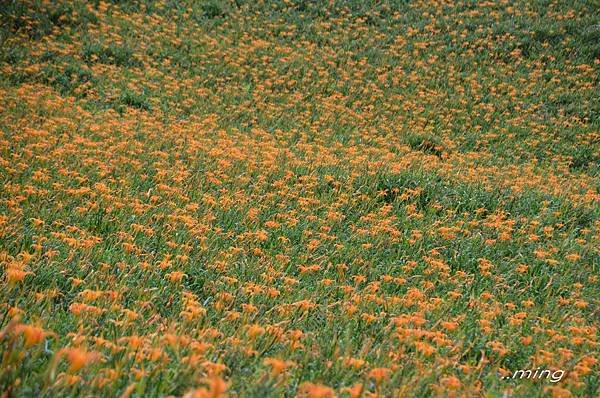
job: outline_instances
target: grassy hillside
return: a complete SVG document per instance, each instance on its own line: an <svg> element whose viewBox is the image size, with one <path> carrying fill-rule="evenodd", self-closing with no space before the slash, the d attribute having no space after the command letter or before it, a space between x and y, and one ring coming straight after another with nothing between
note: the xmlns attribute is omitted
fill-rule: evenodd
<svg viewBox="0 0 600 398"><path fill-rule="evenodd" d="M231 397L305 396L592 397L600 395L600 18L597 1L232 1L1 1L0 14L0 391L6 396L206 397L227 394ZM562 381L503 379L517 370L539 368L566 371Z"/></svg>

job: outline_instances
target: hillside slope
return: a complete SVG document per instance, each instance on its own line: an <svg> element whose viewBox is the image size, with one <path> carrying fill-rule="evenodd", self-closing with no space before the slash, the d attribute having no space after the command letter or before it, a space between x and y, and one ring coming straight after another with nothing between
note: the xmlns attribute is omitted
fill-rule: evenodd
<svg viewBox="0 0 600 398"><path fill-rule="evenodd" d="M0 390L11 396L282 396L516 396L599 396L600 200L600 19L596 2L348 1L76 1L2 1L0 8L0 270ZM566 372L560 381L503 379L517 371L538 368Z"/></svg>

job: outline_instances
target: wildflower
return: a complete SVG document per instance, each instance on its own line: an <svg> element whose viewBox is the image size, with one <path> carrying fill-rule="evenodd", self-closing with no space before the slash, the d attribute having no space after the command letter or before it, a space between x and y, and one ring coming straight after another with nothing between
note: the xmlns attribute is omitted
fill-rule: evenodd
<svg viewBox="0 0 600 398"><path fill-rule="evenodd" d="M381 383L384 380L389 378L390 370L391 369L385 368L375 368L370 371L368 375L370 379L371 378L374 379L377 384Z"/></svg>
<svg viewBox="0 0 600 398"><path fill-rule="evenodd" d="M290 365L290 362L275 358L266 358L263 362L265 365L270 367L271 369L271 377L276 377L283 373L287 370Z"/></svg>
<svg viewBox="0 0 600 398"><path fill-rule="evenodd" d="M208 385L207 386L194 389L187 392L182 396L185 398L219 398L227 396L226 392L229 385L224 380L217 376L213 377L208 379L204 382Z"/></svg>
<svg viewBox="0 0 600 398"><path fill-rule="evenodd" d="M346 387L341 390L344 391L348 393L350 397L351 398L359 398L361 395L363 391L363 384L359 383L358 383L351 387Z"/></svg>
<svg viewBox="0 0 600 398"><path fill-rule="evenodd" d="M9 286L12 286L19 282L23 281L27 275L32 275L33 273L32 272L28 272L21 269L15 268L9 268L4 272L6 272L7 282Z"/></svg>
<svg viewBox="0 0 600 398"><path fill-rule="evenodd" d="M524 337L520 337L519 341L524 345L530 345L533 341L533 337L531 336L522 336Z"/></svg>
<svg viewBox="0 0 600 398"><path fill-rule="evenodd" d="M66 357L69 364L69 371L73 373L76 372L88 364L96 362L100 357L99 353L80 348L63 348L59 353L59 355Z"/></svg>
<svg viewBox="0 0 600 398"><path fill-rule="evenodd" d="M430 356L437 351L436 350L436 349L428 343L424 342L417 341L415 344L416 349L421 353L426 356Z"/></svg>
<svg viewBox="0 0 600 398"><path fill-rule="evenodd" d="M247 331L248 336L250 339L254 339L259 336L265 333L265 329L259 325L255 324L248 326Z"/></svg>
<svg viewBox="0 0 600 398"><path fill-rule="evenodd" d="M441 323L441 326L445 329L451 332L455 330L458 326L458 323L456 322L449 322L445 321Z"/></svg>
<svg viewBox="0 0 600 398"><path fill-rule="evenodd" d="M344 358L344 364L347 366L357 369L359 369L366 365L367 363L365 360L357 358L351 357L347 357L349 358Z"/></svg>
<svg viewBox="0 0 600 398"><path fill-rule="evenodd" d="M177 283L177 282L181 282L183 278L187 276L185 273L178 271L174 271L170 273L169 273L166 275L170 282Z"/></svg>
<svg viewBox="0 0 600 398"><path fill-rule="evenodd" d="M15 332L24 336L25 342L25 347L30 347L37 344L41 343L48 334L48 333L41 328L36 326L22 324L15 327Z"/></svg>
<svg viewBox="0 0 600 398"><path fill-rule="evenodd" d="M459 379L457 377L453 376L448 376L446 377L441 379L442 385L451 390L456 390L460 388L461 387L461 383Z"/></svg>
<svg viewBox="0 0 600 398"><path fill-rule="evenodd" d="M308 382L303 382L299 387L298 393L298 397L309 398L335 398L336 395L333 389L327 386L319 384Z"/></svg>

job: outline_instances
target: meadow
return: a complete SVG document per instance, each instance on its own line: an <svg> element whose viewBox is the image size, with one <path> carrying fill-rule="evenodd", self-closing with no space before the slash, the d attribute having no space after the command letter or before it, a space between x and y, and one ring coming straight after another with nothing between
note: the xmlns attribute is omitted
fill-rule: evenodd
<svg viewBox="0 0 600 398"><path fill-rule="evenodd" d="M600 13L597 1L307 0L112 0L0 0L0 392L3 397L321 397L596 397L600 395ZM541 368L566 372L560 382L509 378L516 370Z"/></svg>

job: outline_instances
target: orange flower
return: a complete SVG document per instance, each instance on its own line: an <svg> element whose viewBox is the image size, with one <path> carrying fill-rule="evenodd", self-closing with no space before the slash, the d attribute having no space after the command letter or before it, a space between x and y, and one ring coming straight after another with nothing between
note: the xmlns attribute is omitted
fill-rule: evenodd
<svg viewBox="0 0 600 398"><path fill-rule="evenodd" d="M367 363L365 360L358 358L350 357L346 357L348 358L344 358L344 364L347 366L352 367L356 369L360 369L361 368Z"/></svg>
<svg viewBox="0 0 600 398"><path fill-rule="evenodd" d="M43 341L45 337L49 334L41 328L36 326L22 324L17 326L15 330L18 334L23 334L25 341L25 347L30 347Z"/></svg>
<svg viewBox="0 0 600 398"><path fill-rule="evenodd" d="M266 358L263 362L266 366L270 366L271 368L271 377L276 377L279 375L284 373L290 365L290 362L275 358Z"/></svg>
<svg viewBox="0 0 600 398"><path fill-rule="evenodd" d="M183 398L218 398L227 396L226 392L228 387L228 385L224 380L217 376L215 376L206 380L207 386L198 388L191 390L184 394Z"/></svg>
<svg viewBox="0 0 600 398"><path fill-rule="evenodd" d="M305 382L300 385L298 392L298 397L307 398L335 398L336 395L333 389L327 386L316 384L309 382Z"/></svg>
<svg viewBox="0 0 600 398"><path fill-rule="evenodd" d="M391 370L387 368L374 368L368 373L369 378L373 378L377 384L381 383L384 380L389 378L389 373L390 375Z"/></svg>
<svg viewBox="0 0 600 398"><path fill-rule="evenodd" d="M91 352L81 348L64 348L60 351L60 355L64 355L69 363L69 372L76 372L85 366L92 363L96 362L100 357L99 353L95 352Z"/></svg>
<svg viewBox="0 0 600 398"><path fill-rule="evenodd" d="M15 284L24 280L27 275L31 275L33 273L31 272L23 271L23 270L15 268L8 268L7 270L6 268L7 282L9 286L11 286Z"/></svg>
<svg viewBox="0 0 600 398"><path fill-rule="evenodd" d="M174 271L166 275L170 282L177 283L175 282L180 282L184 279L183 278L187 276L185 273L178 271Z"/></svg>
<svg viewBox="0 0 600 398"><path fill-rule="evenodd" d="M461 383L459 379L457 377L453 376L447 376L449 377L442 378L441 382L445 387L451 390L455 390L460 388L461 387Z"/></svg>
<svg viewBox="0 0 600 398"><path fill-rule="evenodd" d="M363 384L359 383L351 387L347 387L342 390L346 392L349 394L350 398L358 398L361 396L363 389Z"/></svg>
<svg viewBox="0 0 600 398"><path fill-rule="evenodd" d="M259 325L255 324L248 326L247 333L250 340L254 339L259 336L265 333L265 329Z"/></svg>
<svg viewBox="0 0 600 398"><path fill-rule="evenodd" d="M531 336L523 336L519 338L520 342L524 345L528 345L532 343L533 339L533 337Z"/></svg>
<svg viewBox="0 0 600 398"><path fill-rule="evenodd" d="M458 326L458 323L456 322L449 322L445 321L441 323L441 326L445 329L451 332L455 330Z"/></svg>
<svg viewBox="0 0 600 398"><path fill-rule="evenodd" d="M416 341L418 342L415 342L415 346L417 350L418 351L426 356L429 356L436 352L436 348L425 342Z"/></svg>

